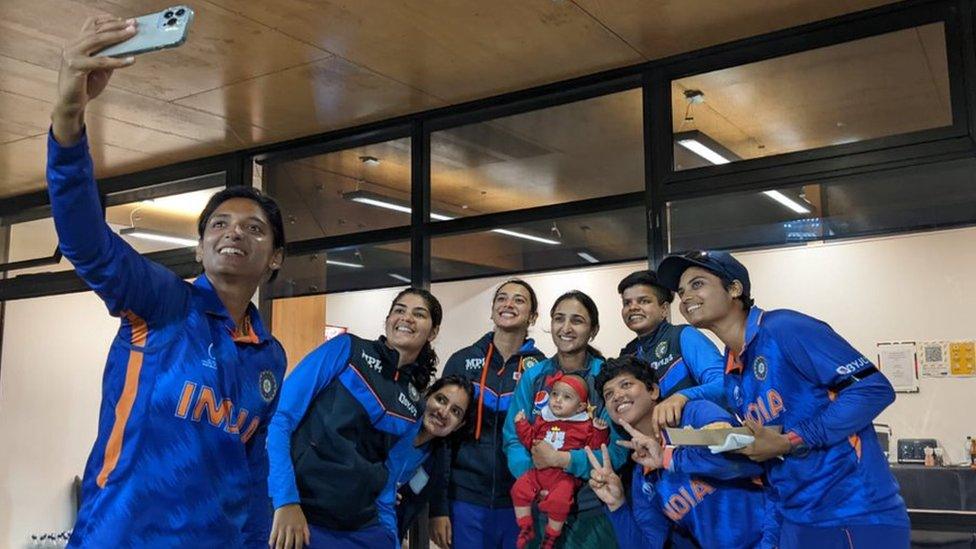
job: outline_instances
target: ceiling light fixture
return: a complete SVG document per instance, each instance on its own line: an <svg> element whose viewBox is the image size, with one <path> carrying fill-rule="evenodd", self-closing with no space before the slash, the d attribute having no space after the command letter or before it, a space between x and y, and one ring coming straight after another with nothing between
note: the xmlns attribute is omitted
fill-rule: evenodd
<svg viewBox="0 0 976 549"><path fill-rule="evenodd" d="M380 160L377 157L369 155L360 155L359 160L364 164L370 166L376 166L380 164Z"/></svg>
<svg viewBox="0 0 976 549"><path fill-rule="evenodd" d="M700 157L714 164L720 165L729 163L740 158L700 131L691 131L674 134L674 138L677 143ZM810 214L811 210L777 190L769 190L762 193L795 213L802 214Z"/></svg>
<svg viewBox="0 0 976 549"><path fill-rule="evenodd" d="M359 190L343 193L342 198L355 202L408 214L412 212L410 207L394 199L375 194L368 191ZM515 231L504 229L494 229L490 231L496 233L550 245L557 245L562 243L556 240L550 239ZM431 212L429 218L439 221L448 221L456 218L447 215Z"/></svg>
<svg viewBox="0 0 976 549"><path fill-rule="evenodd" d="M599 260L589 253L585 251L576 252L578 256L588 262L594 264L599 263Z"/></svg>
<svg viewBox="0 0 976 549"><path fill-rule="evenodd" d="M763 194L798 214L807 214L812 213L810 209L800 204L777 190L769 190L767 191L763 191Z"/></svg>
<svg viewBox="0 0 976 549"><path fill-rule="evenodd" d="M410 278L401 275L396 273L387 273L390 277L399 281L409 284L412 282Z"/></svg>
<svg viewBox="0 0 976 549"><path fill-rule="evenodd" d="M132 227L126 227L119 231L120 235L144 239L153 241L179 245L186 247L192 247L198 245L198 240L157 230Z"/></svg>
<svg viewBox="0 0 976 549"><path fill-rule="evenodd" d="M364 268L364 265L354 263L335 260L329 260L327 259L325 264L341 267L361 269Z"/></svg>

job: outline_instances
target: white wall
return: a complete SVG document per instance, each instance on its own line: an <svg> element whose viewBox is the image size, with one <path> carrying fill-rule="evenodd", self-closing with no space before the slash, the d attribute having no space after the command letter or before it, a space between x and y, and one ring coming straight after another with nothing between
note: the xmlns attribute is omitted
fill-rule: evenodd
<svg viewBox="0 0 976 549"><path fill-rule="evenodd" d="M952 230L748 252L736 254L750 271L757 304L766 309L793 308L824 320L869 358L876 359L876 343L883 341L976 339L976 228ZM894 438L938 438L954 462L968 459L964 446L966 435L976 435L976 378L920 379L920 393L899 393L896 402L876 420L892 426ZM548 308L559 294L572 288L590 293L600 308L602 328L594 344L610 357L632 337L620 320L616 284L629 272L642 267L643 263L626 264L524 276L539 293L541 318L531 333L547 356L555 351L548 333ZM454 351L470 343L490 328L489 305L495 286L508 277L435 284L432 289L445 308L445 319L435 347L443 361ZM382 319L396 290L329 295L326 318L330 324L348 325L353 332L372 337L382 333ZM674 306L671 319L679 323L684 321ZM362 311L371 311L365 319Z"/></svg>
<svg viewBox="0 0 976 549"><path fill-rule="evenodd" d="M597 302L600 312L601 329L593 344L607 356L614 356L633 336L620 320L619 301L616 286L620 279L635 270L647 267L645 261L616 265L521 276L534 287L539 300L540 318L530 332L540 350L550 356L556 351L549 334L549 308L558 296L568 290L579 289L590 295ZM469 345L491 329L490 314L491 299L498 285L511 277L505 276L465 281L433 284L431 290L441 303L444 310L444 317L439 335L433 344L443 364L451 354L461 348ZM351 332L363 337L375 338L383 333L383 320L393 298L403 288L331 294L327 298L326 317L327 324L348 327Z"/></svg>
<svg viewBox="0 0 976 549"><path fill-rule="evenodd" d="M101 301L92 292L6 302L0 377L0 548L24 548L31 533L59 532L71 528L74 516L70 482L75 475L81 475L96 433L102 375L109 345L118 327L118 319L110 317Z"/></svg>

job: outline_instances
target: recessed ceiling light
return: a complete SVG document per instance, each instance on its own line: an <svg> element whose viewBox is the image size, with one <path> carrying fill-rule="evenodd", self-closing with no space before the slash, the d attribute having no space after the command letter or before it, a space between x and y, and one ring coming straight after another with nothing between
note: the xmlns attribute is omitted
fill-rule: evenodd
<svg viewBox="0 0 976 549"><path fill-rule="evenodd" d="M369 155L360 155L359 160L364 164L370 166L376 166L380 164L380 160L377 157Z"/></svg>

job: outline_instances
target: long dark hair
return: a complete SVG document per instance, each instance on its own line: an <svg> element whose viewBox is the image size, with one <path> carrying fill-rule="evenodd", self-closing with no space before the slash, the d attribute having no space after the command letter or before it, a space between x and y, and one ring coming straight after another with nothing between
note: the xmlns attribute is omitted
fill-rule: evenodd
<svg viewBox="0 0 976 549"><path fill-rule="evenodd" d="M436 372L438 356L428 340L419 352L417 359L409 371L413 385L421 392L426 391L431 379ZM399 292L392 301L387 317L388 318L396 303L405 295L416 295L422 298L431 314L432 330L440 326L443 315L442 307L438 299L427 290L415 287L410 287Z"/></svg>
<svg viewBox="0 0 976 549"><path fill-rule="evenodd" d="M466 377L452 374L444 376L434 381L432 385L427 389L424 395L424 401L445 386L457 386L468 395L468 405L462 418L463 424L461 427L446 437L447 441L459 440L468 437L473 431L475 419L475 407L474 387L472 381Z"/></svg>
<svg viewBox="0 0 976 549"><path fill-rule="evenodd" d="M563 294L556 299L550 310L550 315L552 316L561 302L569 299L573 299L579 302L586 310L589 316L592 330L597 330L599 327L599 313L596 305L592 298L582 291L576 290L572 290ZM602 358L605 356L597 349L587 342L586 351L594 357Z"/></svg>

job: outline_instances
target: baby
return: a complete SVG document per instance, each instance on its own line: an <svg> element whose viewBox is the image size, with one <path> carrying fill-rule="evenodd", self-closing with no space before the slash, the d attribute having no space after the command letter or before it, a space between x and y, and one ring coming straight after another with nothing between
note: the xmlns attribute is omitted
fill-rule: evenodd
<svg viewBox="0 0 976 549"><path fill-rule="evenodd" d="M543 440L559 451L567 451L586 447L597 448L608 442L609 434L607 423L599 419L590 420L588 409L588 387L585 379L578 375L559 372L553 376L554 381L547 404L531 424L527 421L524 411L519 411L515 418L515 426L519 441L530 450L534 441ZM520 531L517 542L517 548L522 549L535 537L531 509L532 503L541 490L547 490L548 494L539 504L539 509L549 516L541 549L551 549L560 534L573 502L574 494L582 481L559 468L533 469L520 476L512 487L511 494Z"/></svg>

